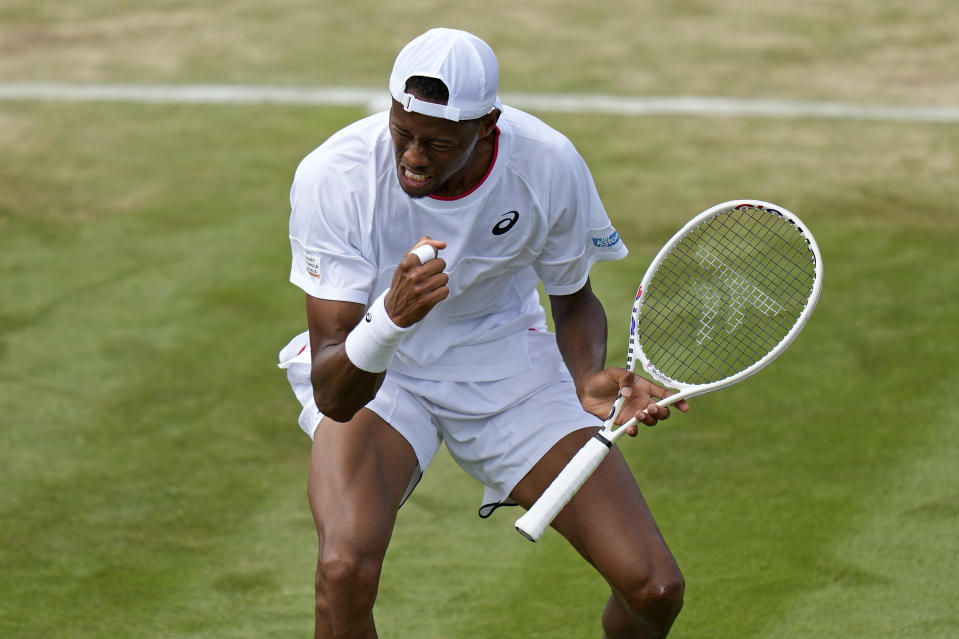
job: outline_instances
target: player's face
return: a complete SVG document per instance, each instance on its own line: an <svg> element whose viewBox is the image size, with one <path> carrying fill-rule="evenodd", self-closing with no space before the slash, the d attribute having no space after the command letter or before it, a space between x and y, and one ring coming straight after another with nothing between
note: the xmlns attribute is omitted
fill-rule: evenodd
<svg viewBox="0 0 959 639"><path fill-rule="evenodd" d="M457 122L406 111L394 99L389 120L390 133L394 144L398 180L404 191L413 198L431 195L454 197L465 193L478 183L489 167L489 157L475 152L478 140L493 129L486 124L486 119Z"/></svg>

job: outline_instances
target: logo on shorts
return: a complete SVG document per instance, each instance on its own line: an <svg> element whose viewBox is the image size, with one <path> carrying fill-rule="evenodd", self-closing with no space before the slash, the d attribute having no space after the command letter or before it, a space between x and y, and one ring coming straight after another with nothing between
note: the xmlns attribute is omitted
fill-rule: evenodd
<svg viewBox="0 0 959 639"><path fill-rule="evenodd" d="M514 210L506 213L492 228L492 234L498 236L506 233L515 225L519 218L519 212Z"/></svg>
<svg viewBox="0 0 959 639"><path fill-rule="evenodd" d="M371 313L367 313L365 317L365 321L369 323L370 322L372 321L372 317Z"/></svg>
<svg viewBox="0 0 959 639"><path fill-rule="evenodd" d="M614 246L620 241L620 237L617 231L613 230L612 234L602 238L594 237L591 239L595 247L606 248Z"/></svg>
<svg viewBox="0 0 959 639"><path fill-rule="evenodd" d="M305 255L305 263L307 272L313 277L320 278L320 260L318 256L312 255Z"/></svg>

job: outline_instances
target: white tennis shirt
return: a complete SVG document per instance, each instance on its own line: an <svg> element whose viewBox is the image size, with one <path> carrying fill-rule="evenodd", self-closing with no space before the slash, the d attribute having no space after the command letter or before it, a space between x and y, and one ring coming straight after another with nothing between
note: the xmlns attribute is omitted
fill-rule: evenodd
<svg viewBox="0 0 959 639"><path fill-rule="evenodd" d="M311 153L299 164L291 191L290 236L293 256L290 281L314 297L367 305L390 285L395 267L423 235L448 243L440 255L446 262L450 293L404 338L388 370L423 379L475 382L502 379L531 369L526 343L529 329L545 330L545 315L535 287L541 280L547 295L576 293L586 282L590 268L596 261L622 259L628 252L608 218L585 162L567 138L529 114L505 106L499 121L495 155L489 174L471 192L454 199L408 197L398 183L393 145L388 129L388 112L377 113L344 128Z"/></svg>

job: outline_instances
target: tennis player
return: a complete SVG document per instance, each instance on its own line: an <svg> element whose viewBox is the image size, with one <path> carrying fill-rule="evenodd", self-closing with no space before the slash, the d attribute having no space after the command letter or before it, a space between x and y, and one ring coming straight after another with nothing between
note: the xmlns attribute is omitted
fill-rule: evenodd
<svg viewBox="0 0 959 639"><path fill-rule="evenodd" d="M668 391L621 368L605 368L607 329L605 311L591 290L588 271L597 261L622 259L628 251L608 218L585 163L569 140L533 116L499 103L497 59L485 42L463 30L433 29L413 40L399 52L389 80L392 108L345 127L307 156L297 168L291 192L292 282L306 292L307 330L281 350L280 361L303 408L298 423L313 439L308 493L319 539L316 591L315 637L376 638L372 613L382 563L398 512L443 441L458 464L486 487L478 514L485 518L500 505L530 506L606 417L618 392L629 397L623 420L635 414L649 427L669 414L653 402ZM604 576L613 591L601 617L606 638L665 637L682 604L683 578L621 454L615 448L552 525ZM549 297L556 334L548 332L536 288L540 281Z"/></svg>

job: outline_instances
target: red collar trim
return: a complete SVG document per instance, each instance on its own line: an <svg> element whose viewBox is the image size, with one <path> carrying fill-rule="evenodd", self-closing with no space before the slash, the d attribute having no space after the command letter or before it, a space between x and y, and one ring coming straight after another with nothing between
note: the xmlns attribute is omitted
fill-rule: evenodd
<svg viewBox="0 0 959 639"><path fill-rule="evenodd" d="M467 197L481 187L491 173L498 157L498 151L500 131L496 126L494 134L494 148L491 162L486 172L476 185L464 193L458 196L448 197L444 196L428 195L429 198L442 201L455 201Z"/></svg>

